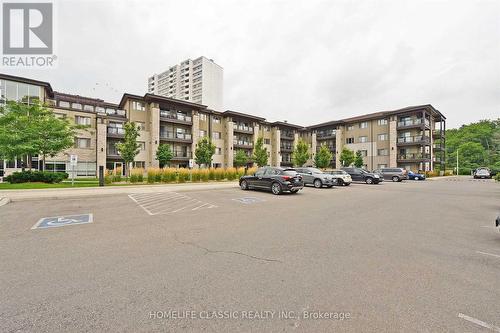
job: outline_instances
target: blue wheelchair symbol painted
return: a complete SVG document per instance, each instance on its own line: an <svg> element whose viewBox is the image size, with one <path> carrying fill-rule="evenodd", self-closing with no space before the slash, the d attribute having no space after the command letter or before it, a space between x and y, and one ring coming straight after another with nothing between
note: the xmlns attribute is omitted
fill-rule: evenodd
<svg viewBox="0 0 500 333"><path fill-rule="evenodd" d="M93 214L82 214L80 215L57 216L55 217L46 217L39 220L32 228L33 229L47 228L60 227L70 225L90 223L94 222L93 221Z"/></svg>

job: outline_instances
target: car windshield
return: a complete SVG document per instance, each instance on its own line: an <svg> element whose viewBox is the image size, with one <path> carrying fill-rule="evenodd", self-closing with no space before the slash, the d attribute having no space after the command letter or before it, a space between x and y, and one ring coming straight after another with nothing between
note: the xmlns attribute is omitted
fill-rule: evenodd
<svg viewBox="0 0 500 333"><path fill-rule="evenodd" d="M322 171L316 168L308 168L307 170L314 173L323 173Z"/></svg>
<svg viewBox="0 0 500 333"><path fill-rule="evenodd" d="M367 174L365 173L369 173L367 171L363 169L359 169L360 173Z"/></svg>
<svg viewBox="0 0 500 333"><path fill-rule="evenodd" d="M294 169L287 169L283 171L283 174L289 176L295 177L297 175L297 171Z"/></svg>

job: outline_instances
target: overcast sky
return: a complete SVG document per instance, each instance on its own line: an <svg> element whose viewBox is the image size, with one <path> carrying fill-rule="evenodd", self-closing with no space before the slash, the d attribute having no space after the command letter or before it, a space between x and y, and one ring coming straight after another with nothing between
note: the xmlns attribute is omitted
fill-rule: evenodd
<svg viewBox="0 0 500 333"><path fill-rule="evenodd" d="M184 1L60 1L56 2L56 53L59 61L56 70L1 70L6 73L31 77L50 82L55 90L118 102L123 92L145 94L147 87L147 77L183 60L204 55L224 67L224 108L257 115L272 121L285 119L292 123L307 125L373 112L430 103L447 116L449 128L480 119L500 117L500 1L416 1L289 1Z"/></svg>

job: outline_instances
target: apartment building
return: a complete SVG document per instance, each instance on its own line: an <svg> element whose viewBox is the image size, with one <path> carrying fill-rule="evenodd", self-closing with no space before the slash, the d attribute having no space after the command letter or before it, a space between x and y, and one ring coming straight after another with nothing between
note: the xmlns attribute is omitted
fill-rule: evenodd
<svg viewBox="0 0 500 333"><path fill-rule="evenodd" d="M46 157L45 170L73 173L77 177L96 176L100 166L110 170L121 170L124 174L127 167L116 149L116 143L124 139L124 126L126 122L135 122L140 129L139 143L140 151L133 163L134 167L158 167L160 163L155 158L157 148L161 143L169 144L173 152L173 158L169 164L174 167L197 167L194 161L194 152L199 139L207 136L215 144L216 150L212 163L213 167L232 167L237 150L243 150L249 157L249 166L253 163L251 158L257 140L263 137L263 143L268 152L269 164L273 166L293 166L292 153L299 139L303 140L309 145L310 158L305 165L314 166L314 156L323 144L332 152L331 168L340 168L340 153L343 147L362 152L365 168L371 170L382 167L403 167L410 170L432 170L437 166L444 170L445 152L445 117L431 105L414 106L396 110L379 112L305 127L284 121L270 122L261 117L230 110L222 112L213 110L204 105L149 93L142 95L124 94L118 104L99 99L67 94L54 91L49 83L16 76L0 74L0 106L8 99L30 104L40 102L53 109L56 116L63 117L76 124L87 125L86 129L77 130L73 147L54 157ZM0 177L18 170L23 166L20 158L14 161L0 161ZM74 170L69 166L70 155L78 155L78 165ZM33 156L33 166L41 168L41 157Z"/></svg>
<svg viewBox="0 0 500 333"><path fill-rule="evenodd" d="M189 101L207 106L211 109L218 110L223 110L223 68L210 59L202 56L193 60L189 59L171 67L165 71L159 74L155 74L148 78L148 93L152 94L176 99Z"/></svg>

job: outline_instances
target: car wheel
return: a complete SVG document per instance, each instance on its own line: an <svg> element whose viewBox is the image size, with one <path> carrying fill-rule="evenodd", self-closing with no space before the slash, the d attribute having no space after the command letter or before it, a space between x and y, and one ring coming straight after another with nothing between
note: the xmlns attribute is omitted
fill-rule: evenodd
<svg viewBox="0 0 500 333"><path fill-rule="evenodd" d="M240 188L243 190L248 190L248 184L246 180L242 180L240 184Z"/></svg>
<svg viewBox="0 0 500 333"><path fill-rule="evenodd" d="M317 188L321 188L322 186L322 181L319 179L315 179L313 183L314 187Z"/></svg>
<svg viewBox="0 0 500 333"><path fill-rule="evenodd" d="M369 177L365 179L366 184L372 184L373 183L373 179L370 177Z"/></svg>
<svg viewBox="0 0 500 333"><path fill-rule="evenodd" d="M344 183L345 186L348 186L352 183Z"/></svg>
<svg viewBox="0 0 500 333"><path fill-rule="evenodd" d="M282 191L281 186L279 183L275 182L271 184L271 190L273 194L277 195L281 194Z"/></svg>
<svg viewBox="0 0 500 333"><path fill-rule="evenodd" d="M293 190L290 190L291 195L292 194L294 194L298 193L299 190L297 189Z"/></svg>
<svg viewBox="0 0 500 333"><path fill-rule="evenodd" d="M339 178L337 181L337 185L339 186L343 186L344 184L343 180Z"/></svg>
<svg viewBox="0 0 500 333"><path fill-rule="evenodd" d="M395 176L393 176L392 179L393 182L398 182L399 181L399 177Z"/></svg>

